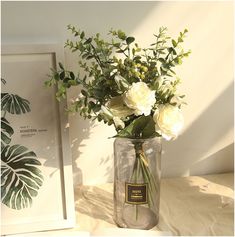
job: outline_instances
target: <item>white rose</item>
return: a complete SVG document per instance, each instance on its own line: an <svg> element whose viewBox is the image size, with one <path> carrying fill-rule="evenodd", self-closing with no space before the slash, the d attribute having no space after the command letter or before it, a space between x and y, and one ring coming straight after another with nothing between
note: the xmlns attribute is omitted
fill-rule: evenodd
<svg viewBox="0 0 235 237"><path fill-rule="evenodd" d="M163 137L167 140L173 139L177 137L183 126L184 122L183 116L179 108L178 107L167 104L167 105L160 106L160 108L154 112L153 118L156 124L156 132L159 128L161 132Z"/></svg>
<svg viewBox="0 0 235 237"><path fill-rule="evenodd" d="M124 97L124 101L126 105L130 108L134 110L134 113L136 116L144 114L146 116L150 114L151 112L151 110L156 101L155 95L155 91L149 89L149 88L146 83L142 82L136 82L138 83L133 83L129 89L125 94Z"/></svg>

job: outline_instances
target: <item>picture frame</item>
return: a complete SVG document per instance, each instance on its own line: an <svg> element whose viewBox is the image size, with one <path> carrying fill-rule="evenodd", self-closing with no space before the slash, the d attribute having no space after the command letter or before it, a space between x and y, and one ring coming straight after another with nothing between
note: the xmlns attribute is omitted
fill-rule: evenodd
<svg viewBox="0 0 235 237"><path fill-rule="evenodd" d="M1 122L13 130L5 129L1 126L1 144L2 148L1 160L5 159L1 166L1 194L2 198L1 207L1 234L4 235L58 229L72 228L75 224L75 215L72 166L68 128L69 130L68 119L65 111L66 101L58 103L55 96L57 89L56 87L46 88L44 82L49 79L50 69L56 69L59 62L64 62L64 56L63 47L58 44L25 44L23 45L2 45L1 66L2 69L1 78L2 91L1 96L1 105L2 109ZM5 141L2 136L2 131L6 137ZM24 152L23 156L20 152Z"/></svg>

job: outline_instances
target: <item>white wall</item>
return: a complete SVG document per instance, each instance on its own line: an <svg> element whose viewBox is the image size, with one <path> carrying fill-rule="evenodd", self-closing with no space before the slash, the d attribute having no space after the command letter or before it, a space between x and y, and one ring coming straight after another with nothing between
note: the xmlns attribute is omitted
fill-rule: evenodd
<svg viewBox="0 0 235 237"><path fill-rule="evenodd" d="M189 31L185 46L193 51L190 58L186 59L178 72L183 82L181 88L187 96L188 106L184 107L185 125L183 133L177 140L163 143L162 172L164 176L174 176L191 175L230 171L233 170L233 29L233 7L232 2L2 2L2 43L47 43L58 42L62 43L70 36L66 30L67 24L71 23L85 30L88 34L98 32L105 34L111 27L123 30L136 38L140 45L147 46L153 39L152 35L161 26L167 26L171 35L176 36L178 32L187 27ZM112 149L113 139L106 139L115 134L115 130L102 124L92 124L76 115L70 117L70 133L74 170L74 178L75 184L82 182L86 184L100 183L113 180L113 165ZM66 51L65 56L67 68L77 70L78 58ZM68 100L77 95L79 91L71 90Z"/></svg>

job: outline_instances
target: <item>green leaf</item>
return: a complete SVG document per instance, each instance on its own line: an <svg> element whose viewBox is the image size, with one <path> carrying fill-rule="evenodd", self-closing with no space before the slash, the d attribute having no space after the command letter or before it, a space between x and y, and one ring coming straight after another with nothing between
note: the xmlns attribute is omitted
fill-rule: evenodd
<svg viewBox="0 0 235 237"><path fill-rule="evenodd" d="M177 46L177 42L173 39L172 40L172 44L175 48Z"/></svg>
<svg viewBox="0 0 235 237"><path fill-rule="evenodd" d="M87 91L86 91L82 89L81 91L82 95L87 96L88 96L88 95Z"/></svg>
<svg viewBox="0 0 235 237"><path fill-rule="evenodd" d="M133 37L127 37L126 40L126 42L128 45L135 41L135 38Z"/></svg>
<svg viewBox="0 0 235 237"><path fill-rule="evenodd" d="M183 42L183 39L180 37L178 37L178 42Z"/></svg>
<svg viewBox="0 0 235 237"><path fill-rule="evenodd" d="M68 83L69 85L74 86L78 85L78 81L73 80L69 80Z"/></svg>
<svg viewBox="0 0 235 237"><path fill-rule="evenodd" d="M180 65L181 63L182 65L182 59L178 57L175 59L174 58L174 62L175 62Z"/></svg>
<svg viewBox="0 0 235 237"><path fill-rule="evenodd" d="M114 43L113 46L116 47L120 47L121 44L119 43Z"/></svg>
<svg viewBox="0 0 235 237"><path fill-rule="evenodd" d="M89 57L88 55L86 59L88 60L94 58L94 55L89 55Z"/></svg>
<svg viewBox="0 0 235 237"><path fill-rule="evenodd" d="M160 58L158 59L161 63L165 63L166 62L164 58Z"/></svg>
<svg viewBox="0 0 235 237"><path fill-rule="evenodd" d="M133 59L133 61L140 62L141 58L141 56L137 55L139 56L135 56Z"/></svg>
<svg viewBox="0 0 235 237"><path fill-rule="evenodd" d="M63 80L63 85L64 83L65 87L70 79L69 77L65 77Z"/></svg>
<svg viewBox="0 0 235 237"><path fill-rule="evenodd" d="M152 116L149 116L148 120L148 124L147 122L146 125L143 129L142 134L142 138L149 138L155 136L155 123L153 119L152 120Z"/></svg>
<svg viewBox="0 0 235 237"><path fill-rule="evenodd" d="M15 145L11 146L7 145L1 152L1 197L2 203L6 205L10 208L19 210L25 208L30 207L32 203L32 199L37 196L39 188L43 185L43 177L39 168L37 167L42 164L36 158L36 154L25 147L20 145Z"/></svg>
<svg viewBox="0 0 235 237"><path fill-rule="evenodd" d="M117 50L116 53L123 53L125 51L121 49L119 50Z"/></svg>
<svg viewBox="0 0 235 237"><path fill-rule="evenodd" d="M63 80L65 76L65 72L63 70L59 75L60 79Z"/></svg>
<svg viewBox="0 0 235 237"><path fill-rule="evenodd" d="M182 55L185 57L187 57L191 54L191 50L188 51Z"/></svg>
<svg viewBox="0 0 235 237"><path fill-rule="evenodd" d="M1 117L1 149L2 149L11 142L11 136L12 136L14 132L13 128L12 128L7 120L3 117Z"/></svg>
<svg viewBox="0 0 235 237"><path fill-rule="evenodd" d="M17 95L5 93L1 93L1 109L2 111L6 111L12 114L20 114L30 112L30 106L29 108L30 103L28 100L24 99L21 97Z"/></svg>
<svg viewBox="0 0 235 237"><path fill-rule="evenodd" d="M71 70L70 75L70 77L73 81L75 78L75 76L73 72Z"/></svg>
<svg viewBox="0 0 235 237"><path fill-rule="evenodd" d="M60 79L60 76L58 72L56 72L55 71L54 76L53 78L57 81L61 80Z"/></svg>
<svg viewBox="0 0 235 237"><path fill-rule="evenodd" d="M124 32L120 30L118 30L117 35L118 33L118 38L122 39L123 40L127 39L126 38L126 36Z"/></svg>
<svg viewBox="0 0 235 237"><path fill-rule="evenodd" d="M172 50L173 55L177 55L177 53L175 49L173 47Z"/></svg>
<svg viewBox="0 0 235 237"><path fill-rule="evenodd" d="M88 38L84 43L85 44L83 45L88 44L92 42L92 38Z"/></svg>
<svg viewBox="0 0 235 237"><path fill-rule="evenodd" d="M127 127L120 131L117 135L117 137L136 138L149 138L155 135L155 124L153 120L152 116L140 116L129 124Z"/></svg>
<svg viewBox="0 0 235 237"><path fill-rule="evenodd" d="M81 39L83 39L85 35L84 31L83 30L80 36Z"/></svg>
<svg viewBox="0 0 235 237"><path fill-rule="evenodd" d="M61 62L58 63L60 68L63 70L64 70L64 68Z"/></svg>

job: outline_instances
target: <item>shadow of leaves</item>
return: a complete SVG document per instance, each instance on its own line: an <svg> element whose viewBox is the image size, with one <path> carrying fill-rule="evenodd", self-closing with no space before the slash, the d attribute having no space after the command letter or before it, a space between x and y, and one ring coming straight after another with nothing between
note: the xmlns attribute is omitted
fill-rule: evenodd
<svg viewBox="0 0 235 237"><path fill-rule="evenodd" d="M78 188L76 188L75 195L76 198L75 203L75 207L76 211L89 216L93 218L100 219L109 223L114 224L113 217L113 194L110 192L106 191L103 189L93 186L81 186ZM112 190L111 188L112 184L110 184L110 189L108 190Z"/></svg>

